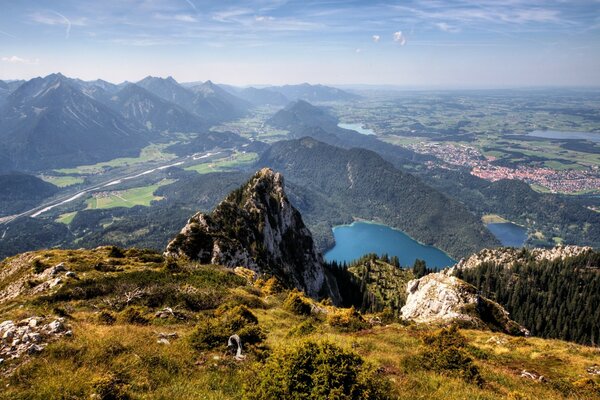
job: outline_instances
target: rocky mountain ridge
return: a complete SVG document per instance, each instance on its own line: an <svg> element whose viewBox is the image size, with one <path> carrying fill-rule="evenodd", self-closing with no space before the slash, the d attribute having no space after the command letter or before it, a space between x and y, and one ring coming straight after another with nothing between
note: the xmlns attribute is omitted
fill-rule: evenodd
<svg viewBox="0 0 600 400"><path fill-rule="evenodd" d="M191 218L181 231L168 245L164 255L168 257L179 258L184 257L204 263L218 264L230 267L244 266L257 272L271 274L290 286L304 290L311 298L326 295L336 298L336 291L332 290L322 265L322 258L315 249L311 233L306 227L299 212L291 205L285 193L283 176L267 168L262 168L245 185L233 192L215 208L211 214L199 213Z"/></svg>
<svg viewBox="0 0 600 400"><path fill-rule="evenodd" d="M550 249L540 248L533 248L526 252L522 249L510 248L484 249L466 258L461 259L452 269L452 272L458 270L475 268L484 263L492 263L509 267L518 262L523 262L531 259L537 261L547 260L551 261L573 257L589 252L594 250L588 246L581 246L567 245L565 246L559 245Z"/></svg>

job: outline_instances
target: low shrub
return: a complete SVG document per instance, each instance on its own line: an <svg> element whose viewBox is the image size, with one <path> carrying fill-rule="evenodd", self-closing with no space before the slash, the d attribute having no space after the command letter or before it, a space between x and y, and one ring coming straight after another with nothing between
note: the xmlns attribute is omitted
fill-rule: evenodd
<svg viewBox="0 0 600 400"><path fill-rule="evenodd" d="M213 317L206 318L198 323L190 338L191 346L198 350L207 350L226 347L228 338L232 335L238 334L242 342L242 346L259 344L265 339L265 335L258 323L256 316L246 307L242 305L238 305L231 308L224 307L218 310Z"/></svg>
<svg viewBox="0 0 600 400"><path fill-rule="evenodd" d="M127 392L124 387L124 383L119 379L111 375L103 377L97 378L92 382L92 386L98 399L103 400L129 400L130 396Z"/></svg>
<svg viewBox="0 0 600 400"><path fill-rule="evenodd" d="M291 328L287 335L288 337L297 336L305 336L315 332L317 328L314 323L314 322L309 319L308 319Z"/></svg>
<svg viewBox="0 0 600 400"><path fill-rule="evenodd" d="M327 322L332 326L343 332L353 332L368 328L369 324L364 319L360 313L353 307L349 308L337 309L327 315Z"/></svg>
<svg viewBox="0 0 600 400"><path fill-rule="evenodd" d="M117 318L115 317L113 313L106 311L101 311L98 315L97 319L99 324L106 325L112 325L116 322Z"/></svg>
<svg viewBox="0 0 600 400"><path fill-rule="evenodd" d="M39 274L43 272L47 267L43 262L38 259L34 259L32 263L32 267L33 271L35 274Z"/></svg>
<svg viewBox="0 0 600 400"><path fill-rule="evenodd" d="M461 378L467 382L479 385L483 385L483 380L477 367L467 353L466 348L468 343L466 338L460 334L457 327L453 325L449 328L444 328L437 332L425 336L424 341L426 348L418 357L418 362L423 368L452 376L456 376Z"/></svg>
<svg viewBox="0 0 600 400"><path fill-rule="evenodd" d="M392 398L391 385L383 376L379 376L371 366L366 363L360 356L330 343L309 341L285 347L274 353L268 358L265 364L259 364L252 373L258 378L251 380L244 388L243 398L247 400L304 399L365 399L376 400Z"/></svg>
<svg viewBox="0 0 600 400"><path fill-rule="evenodd" d="M306 316L311 314L312 306L311 301L301 292L295 289L289 293L283 304L283 308L297 315L304 315Z"/></svg>
<svg viewBox="0 0 600 400"><path fill-rule="evenodd" d="M144 316L143 310L138 307L130 306L121 312L121 318L124 323L139 325L145 325L149 324L149 319Z"/></svg>

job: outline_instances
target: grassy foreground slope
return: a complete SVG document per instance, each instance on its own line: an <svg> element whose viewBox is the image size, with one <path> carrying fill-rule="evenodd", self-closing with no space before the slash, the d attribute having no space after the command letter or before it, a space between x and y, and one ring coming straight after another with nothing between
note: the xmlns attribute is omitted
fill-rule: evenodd
<svg viewBox="0 0 600 400"><path fill-rule="evenodd" d="M29 317L62 318L73 334L47 339L48 345L41 351L15 359L7 359L0 364L0 399L116 398L121 399L238 399L269 398L274 389L264 374L277 373L279 386L285 387L286 374L294 372L311 379L329 374L330 382L340 379L362 394L371 389L370 398L439 399L587 399L600 398L600 378L585 371L600 363L600 351L596 348L537 338L516 338L488 331L462 330L440 330L434 326L404 324L385 313L378 315L361 315L352 309L339 309L326 302L317 303L297 292L284 289L273 279L258 279L245 269L230 270L217 266L165 260L159 254L148 251L104 247L93 250L47 250L22 254L0 263L0 321L11 320L17 322ZM352 359L360 373L355 377L351 368L341 377L319 366L319 362L335 364L338 359ZM239 360L227 352L227 339L233 332L240 335L244 347ZM309 371L290 364L298 354L309 355L319 349ZM322 392L296 398L327 399ZM51 288L44 285L58 276L62 282ZM58 263L63 263L64 271L51 275ZM343 389L329 398L344 399ZM312 385L322 389L324 385L313 379ZM324 353L337 356L319 360Z"/></svg>

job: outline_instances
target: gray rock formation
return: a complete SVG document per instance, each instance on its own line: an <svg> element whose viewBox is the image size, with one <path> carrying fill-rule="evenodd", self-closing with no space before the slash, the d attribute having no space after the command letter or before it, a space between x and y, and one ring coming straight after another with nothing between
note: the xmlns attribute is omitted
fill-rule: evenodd
<svg viewBox="0 0 600 400"><path fill-rule="evenodd" d="M592 247L568 245L564 246L560 245L550 249L539 248L529 249L525 252L523 249L511 248L485 249L467 258L461 259L451 270L452 274L455 270L476 268L483 263L492 263L510 268L517 262L526 262L530 257L537 261L548 260L562 260L566 258L573 257L593 251Z"/></svg>
<svg viewBox="0 0 600 400"><path fill-rule="evenodd" d="M453 276L449 276L446 271L442 272L429 274L419 279L411 280L407 286L408 297L405 306L401 308L402 318L420 323L445 323L458 322L463 325L479 328L489 328L496 331L501 331L516 335L529 335L527 330L509 318L509 313L500 305L479 295L475 287Z"/></svg>
<svg viewBox="0 0 600 400"><path fill-rule="evenodd" d="M289 286L304 290L310 297L329 296L335 301L338 296L331 290L322 263L321 257L315 250L311 233L304 224L300 214L290 203L285 193L283 176L266 167L259 171L244 185L230 194L215 209L211 214L199 213L193 216L177 236L169 243L164 256L178 258L185 257L206 264L218 264L232 268L243 266L259 273L273 275Z"/></svg>

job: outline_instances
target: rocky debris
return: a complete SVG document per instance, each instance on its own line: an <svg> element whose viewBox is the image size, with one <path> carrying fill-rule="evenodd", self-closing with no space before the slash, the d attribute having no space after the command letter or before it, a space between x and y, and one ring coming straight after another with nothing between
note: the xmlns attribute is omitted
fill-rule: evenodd
<svg viewBox="0 0 600 400"><path fill-rule="evenodd" d="M67 271L65 275L67 277L74 279L79 279L77 274L75 272L71 271Z"/></svg>
<svg viewBox="0 0 600 400"><path fill-rule="evenodd" d="M168 245L164 254L166 257L187 258L206 264L217 264L232 268L243 266L257 273L272 275L289 286L302 290L313 298L326 293L334 300L339 300L339 294L334 292L328 282L322 263L322 259L315 249L311 233L306 227L299 212L292 206L285 193L283 176L267 168L263 168L252 177L245 185L231 193L210 214L198 213L192 217L181 231Z"/></svg>
<svg viewBox="0 0 600 400"><path fill-rule="evenodd" d="M405 305L401 310L402 318L420 323L447 323L459 321L478 328L489 328L495 331L501 331L516 335L529 335L528 331L509 318L509 313L500 305L479 295L477 289L471 285L445 272L429 274L419 279L409 281L407 285L408 298Z"/></svg>
<svg viewBox="0 0 600 400"><path fill-rule="evenodd" d="M495 336L492 336L485 342L489 344L494 344L499 346L503 346L507 344L509 342L504 338L499 337Z"/></svg>
<svg viewBox="0 0 600 400"><path fill-rule="evenodd" d="M33 266L34 263L45 262L38 254L32 252L18 255L3 262L0 267L0 304L13 299L21 295L37 295L46 292L51 289L59 288L68 279L79 279L76 273L68 270L65 263L59 263L53 266L49 266L42 271L37 273Z"/></svg>
<svg viewBox="0 0 600 400"><path fill-rule="evenodd" d="M526 370L522 370L520 374L520 377L540 382L544 382L546 380L544 376L539 374L535 372L531 372Z"/></svg>
<svg viewBox="0 0 600 400"><path fill-rule="evenodd" d="M58 318L44 325L44 318L40 317L31 317L17 322L10 320L4 321L0 323L0 357L4 360L16 359L20 358L24 355L31 355L41 352L47 346L49 342L63 336L72 336L72 331L66 329L64 322L64 318Z"/></svg>
<svg viewBox="0 0 600 400"><path fill-rule="evenodd" d="M177 311L170 307L166 307L161 310L157 311L154 315L155 318L163 319L172 318L170 317L175 318L180 320L184 320L187 318L185 314Z"/></svg>
<svg viewBox="0 0 600 400"><path fill-rule="evenodd" d="M550 249L535 248L526 250L513 248L485 249L465 259L461 259L452 269L467 269L474 268L484 263L493 263L499 265L504 265L510 268L517 262L523 262L527 260L531 257L537 261L547 260L551 261L559 259L563 259L580 255L594 250L590 247L569 245L565 246L560 245Z"/></svg>
<svg viewBox="0 0 600 400"><path fill-rule="evenodd" d="M60 263L50 269L50 275L55 276L61 273L61 272L65 272L66 270L64 263Z"/></svg>
<svg viewBox="0 0 600 400"><path fill-rule="evenodd" d="M595 365L588 367L586 370L587 373L591 375L600 375L600 366L596 365Z"/></svg>
<svg viewBox="0 0 600 400"><path fill-rule="evenodd" d="M158 338L157 343L159 344L170 345L170 340L178 339L179 335L175 332L170 333L166 333L160 332L162 333L157 333Z"/></svg>

